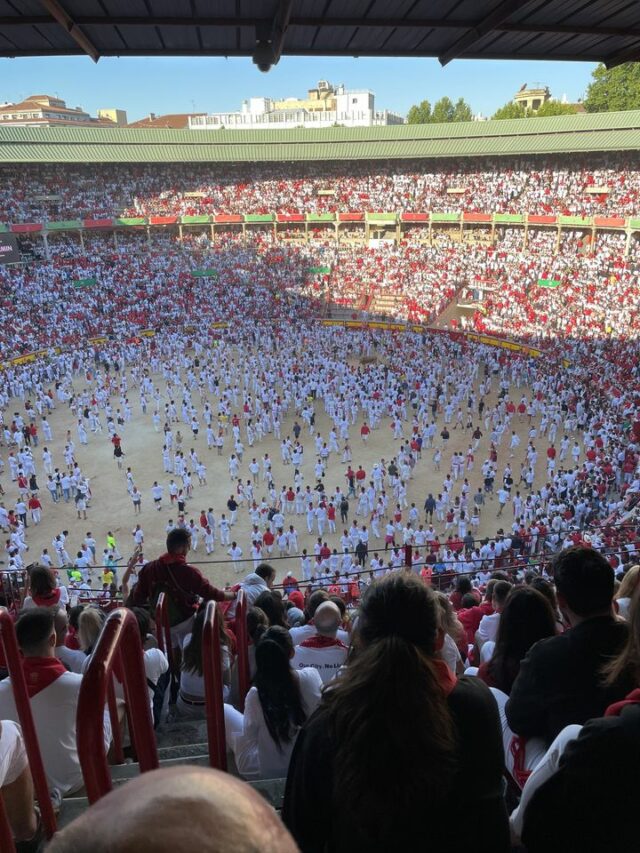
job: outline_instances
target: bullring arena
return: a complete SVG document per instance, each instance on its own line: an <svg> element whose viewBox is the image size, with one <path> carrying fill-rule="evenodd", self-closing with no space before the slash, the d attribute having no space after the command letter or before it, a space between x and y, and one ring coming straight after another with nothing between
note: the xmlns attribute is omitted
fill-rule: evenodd
<svg viewBox="0 0 640 853"><path fill-rule="evenodd" d="M517 591L531 593L551 622L541 644L575 628L575 616L552 583L558 560L575 553L608 576L607 618L612 620L613 585L637 574L640 414L639 330L640 182L636 146L638 112L596 115L564 117L488 123L442 146L437 125L395 131L394 140L336 128L335 139L353 147L354 157L341 160L321 134L242 137L160 131L156 139L141 131L46 130L0 129L0 238L18 254L0 268L1 511L4 638L30 609L50 627L45 604L52 595L66 622L54 644L74 652L80 700L73 781L53 783L46 753L44 774L34 771L47 827L67 824L116 783L162 764L207 763L246 778L280 810L289 769L283 817L303 850L330 850L305 840L299 740L289 764L299 728L320 700L320 684L281 739L244 750L251 715L274 738L258 703L270 686L259 674L263 629L280 649L280 678L319 678L312 665L296 664L299 643L332 650L336 696L366 650L352 625L361 617L364 638L376 619L366 604L406 583L408 599L388 631L396 638L411 620L412 596L427 596L412 637L434 628L414 660L438 659L434 692L444 703L457 678L496 689L500 719L488 688L485 729L495 734L500 833L507 833L501 779L509 781L513 839L524 831L516 808L529 773L551 760L545 751L564 726L589 720L564 715L558 730L520 734L504 706L517 675L507 684L485 678L499 620ZM182 551L172 564L176 528L191 534L187 561L204 574L193 601L171 574L159 604L146 588L151 571L187 569ZM153 699L165 667L176 690L161 694L154 736L144 682L136 700L129 680L142 660ZM111 733L127 709L131 742L113 742L105 765L102 714L107 697ZM144 658L130 608L147 604L158 631L140 613ZM188 669L191 638L202 626L200 664ZM328 635L321 634L323 605L338 620ZM36 588L38 576L49 580L45 599ZM80 622L67 634L66 609ZM94 754L107 775L93 777ZM85 634L92 619L99 623L90 643ZM150 651L161 668L150 677ZM487 617L494 634L482 636Z"/></svg>

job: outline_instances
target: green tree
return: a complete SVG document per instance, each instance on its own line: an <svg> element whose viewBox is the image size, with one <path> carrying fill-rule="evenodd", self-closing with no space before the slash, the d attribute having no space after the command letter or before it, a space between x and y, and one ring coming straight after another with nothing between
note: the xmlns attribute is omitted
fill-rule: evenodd
<svg viewBox="0 0 640 853"><path fill-rule="evenodd" d="M407 124L426 124L432 122L431 113L431 105L428 100L424 100L419 104L411 107L407 115Z"/></svg>
<svg viewBox="0 0 640 853"><path fill-rule="evenodd" d="M445 96L437 101L434 106L431 119L433 123L449 123L454 121L454 115L455 109L453 103L449 97Z"/></svg>
<svg viewBox="0 0 640 853"><path fill-rule="evenodd" d="M495 112L492 117L492 119L502 120L503 119L518 119L526 117L526 111L521 105L511 101L509 101Z"/></svg>
<svg viewBox="0 0 640 853"><path fill-rule="evenodd" d="M563 115L574 114L577 112L577 108L575 104L571 104L554 101L548 101L544 103L534 115L540 117L556 116Z"/></svg>
<svg viewBox="0 0 640 853"><path fill-rule="evenodd" d="M453 121L455 122L470 121L473 119L471 108L467 102L463 98L459 98L454 107L454 114Z"/></svg>
<svg viewBox="0 0 640 853"><path fill-rule="evenodd" d="M599 112L640 109L640 63L633 63L629 62L607 70L603 64L599 64L593 72L592 81L589 86L584 104L587 112Z"/></svg>
<svg viewBox="0 0 640 853"><path fill-rule="evenodd" d="M412 124L427 124L432 123L468 121L472 120L472 112L470 107L463 98L459 98L455 105L449 97L445 96L437 101L432 108L429 101L425 100L418 104L411 107L407 116L407 123Z"/></svg>

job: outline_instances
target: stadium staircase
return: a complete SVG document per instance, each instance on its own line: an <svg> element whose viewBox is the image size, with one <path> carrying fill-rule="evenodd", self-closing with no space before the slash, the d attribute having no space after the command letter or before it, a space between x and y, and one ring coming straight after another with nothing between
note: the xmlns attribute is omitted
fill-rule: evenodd
<svg viewBox="0 0 640 853"><path fill-rule="evenodd" d="M394 293L387 291L382 291L375 294L370 307L370 312L375 315L380 315L393 318L398 315L398 311L402 304L402 297Z"/></svg>
<svg viewBox="0 0 640 853"><path fill-rule="evenodd" d="M182 721L165 724L157 733L157 749L160 768L170 768L182 765L206 767L210 766L206 725L206 721ZM249 782L250 786L264 797L277 812L281 811L286 779L282 778ZM59 829L63 828L89 808L89 799L85 796L64 798L56 820ZM113 787L124 785L130 780L140 775L141 770L138 761L109 767ZM240 778L231 754L227 753L227 771Z"/></svg>

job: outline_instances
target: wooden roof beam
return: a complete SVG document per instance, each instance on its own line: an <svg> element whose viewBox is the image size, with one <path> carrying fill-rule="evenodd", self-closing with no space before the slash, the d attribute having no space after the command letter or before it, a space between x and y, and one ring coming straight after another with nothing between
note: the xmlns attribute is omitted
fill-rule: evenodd
<svg viewBox="0 0 640 853"><path fill-rule="evenodd" d="M49 13L77 44L96 64L100 58L100 54L96 47L59 3L58 0L41 0L42 4Z"/></svg>
<svg viewBox="0 0 640 853"><path fill-rule="evenodd" d="M494 30L522 7L529 4L532 0L502 0L493 11L451 44L437 59L443 67L452 60L461 56L472 46L486 35Z"/></svg>

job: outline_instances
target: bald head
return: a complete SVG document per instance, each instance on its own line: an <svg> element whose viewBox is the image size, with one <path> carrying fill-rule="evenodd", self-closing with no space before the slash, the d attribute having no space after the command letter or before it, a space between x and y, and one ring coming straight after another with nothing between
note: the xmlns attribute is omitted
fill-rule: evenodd
<svg viewBox="0 0 640 853"><path fill-rule="evenodd" d="M48 853L177 853L195 850L205 853L296 853L297 847L276 813L265 800L245 783L225 773L207 768L184 766L145 773L122 786L116 788L54 837L47 849Z"/></svg>

